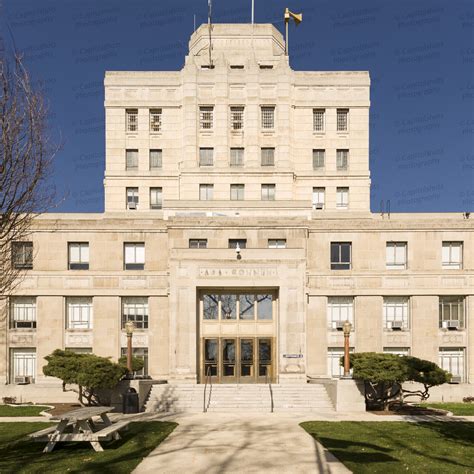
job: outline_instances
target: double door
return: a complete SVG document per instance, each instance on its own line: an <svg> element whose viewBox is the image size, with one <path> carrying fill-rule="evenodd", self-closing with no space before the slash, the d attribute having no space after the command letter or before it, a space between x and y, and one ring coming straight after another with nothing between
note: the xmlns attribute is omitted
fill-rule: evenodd
<svg viewBox="0 0 474 474"><path fill-rule="evenodd" d="M266 337L226 337L214 338L202 338L201 383L205 382L207 376L211 376L213 383L265 383L274 381L274 343L272 338Z"/></svg>

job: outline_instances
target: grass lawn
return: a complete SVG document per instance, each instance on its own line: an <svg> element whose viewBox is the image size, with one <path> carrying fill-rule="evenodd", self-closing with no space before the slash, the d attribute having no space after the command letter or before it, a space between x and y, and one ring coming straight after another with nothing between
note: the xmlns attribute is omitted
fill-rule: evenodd
<svg viewBox="0 0 474 474"><path fill-rule="evenodd" d="M429 407L440 409L447 410L451 412L455 415L464 416L470 416L468 415L474 416L474 403L435 403L425 402L427 403L420 404L420 406Z"/></svg>
<svg viewBox="0 0 474 474"><path fill-rule="evenodd" d="M462 422L427 422L421 423L399 422L305 422L300 425L311 435L319 441L354 473L398 473L402 472L421 473L474 473L474 423Z"/></svg>
<svg viewBox="0 0 474 474"><path fill-rule="evenodd" d="M0 405L0 417L9 417L32 416L41 416L40 412L50 409L50 407L48 406L33 405L29 406L18 406Z"/></svg>
<svg viewBox="0 0 474 474"><path fill-rule="evenodd" d="M168 436L177 427L175 422L135 422L128 425L128 430L121 432L122 440L101 443L105 451L97 454L88 443L58 443L52 453L45 454L41 453L46 443L33 442L26 438L27 434L48 427L51 423L36 423L30 422L0 423L0 473L94 473L111 473L115 474L130 473L139 463L146 456Z"/></svg>

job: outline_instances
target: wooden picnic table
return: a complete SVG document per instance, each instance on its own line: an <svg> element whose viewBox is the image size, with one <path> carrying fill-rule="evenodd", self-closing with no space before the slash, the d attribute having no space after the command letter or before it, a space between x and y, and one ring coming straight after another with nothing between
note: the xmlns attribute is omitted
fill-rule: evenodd
<svg viewBox="0 0 474 474"><path fill-rule="evenodd" d="M52 420L59 420L59 423L55 426L28 435L35 441L46 441L47 443L43 451L46 453L52 451L57 442L89 442L96 451L104 451L99 441L107 441L111 439L120 439L119 430L125 428L130 422L126 420L112 423L107 414L115 409L112 407L87 407L78 409L53 417ZM93 421L93 417L100 417L102 421L98 423Z"/></svg>

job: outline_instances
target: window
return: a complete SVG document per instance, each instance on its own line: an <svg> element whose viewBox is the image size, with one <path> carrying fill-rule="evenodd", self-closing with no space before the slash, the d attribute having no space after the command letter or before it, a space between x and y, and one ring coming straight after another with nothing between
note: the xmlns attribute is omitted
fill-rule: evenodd
<svg viewBox="0 0 474 474"><path fill-rule="evenodd" d="M349 110L347 109L337 109L337 131L347 131L348 129L348 116Z"/></svg>
<svg viewBox="0 0 474 474"><path fill-rule="evenodd" d="M12 375L12 382L17 384L34 383L36 375L36 349L11 349L12 369L11 371Z"/></svg>
<svg viewBox="0 0 474 474"><path fill-rule="evenodd" d="M211 184L202 184L199 186L200 200L212 200L213 198L213 185Z"/></svg>
<svg viewBox="0 0 474 474"><path fill-rule="evenodd" d="M244 107L230 107L230 111L231 129L235 131L242 130L244 126Z"/></svg>
<svg viewBox="0 0 474 474"><path fill-rule="evenodd" d="M138 150L136 149L127 149L126 152L126 169L129 170L138 169Z"/></svg>
<svg viewBox="0 0 474 474"><path fill-rule="evenodd" d="M410 349L407 347L383 347L383 352L387 354L391 354L399 356L409 356L410 354Z"/></svg>
<svg viewBox="0 0 474 474"><path fill-rule="evenodd" d="M328 310L327 314L328 320L328 325L329 329L338 330L342 331L344 322L349 321L354 327L353 307L354 299L351 297L328 297Z"/></svg>
<svg viewBox="0 0 474 474"><path fill-rule="evenodd" d="M338 149L336 155L337 161L336 166L337 164L337 170L347 170L348 168L348 156L349 150L345 149Z"/></svg>
<svg viewBox="0 0 474 474"><path fill-rule="evenodd" d="M136 329L148 329L148 298L144 297L127 297L122 299L122 329L125 329L125 324L129 321L133 322Z"/></svg>
<svg viewBox="0 0 474 474"><path fill-rule="evenodd" d="M312 196L312 201L313 209L320 210L324 209L325 203L325 188L323 187L313 187Z"/></svg>
<svg viewBox="0 0 474 474"><path fill-rule="evenodd" d="M409 300L405 297L384 297L383 304L383 320L385 329L398 330L407 330L409 327Z"/></svg>
<svg viewBox="0 0 474 474"><path fill-rule="evenodd" d="M386 269L407 269L407 242L386 242Z"/></svg>
<svg viewBox="0 0 474 474"><path fill-rule="evenodd" d="M351 269L351 242L331 242L331 270L347 270Z"/></svg>
<svg viewBox="0 0 474 474"><path fill-rule="evenodd" d="M341 209L347 209L349 204L348 199L349 201L349 188L347 187L337 187L336 190L336 208Z"/></svg>
<svg viewBox="0 0 474 474"><path fill-rule="evenodd" d="M261 64L259 65L260 69L264 70L268 70L273 69L273 65L263 64Z"/></svg>
<svg viewBox="0 0 474 474"><path fill-rule="evenodd" d="M201 107L199 108L200 114L200 129L203 130L211 130L213 127L213 115L214 107L210 106L205 106L207 107Z"/></svg>
<svg viewBox="0 0 474 474"><path fill-rule="evenodd" d="M463 251L463 242L458 242L446 241L442 243L442 268L449 269L462 269Z"/></svg>
<svg viewBox="0 0 474 474"><path fill-rule="evenodd" d="M238 244L240 249L245 249L246 247L247 240L245 239L229 239L228 244L228 248L232 249L236 249Z"/></svg>
<svg viewBox="0 0 474 474"><path fill-rule="evenodd" d="M231 184L230 187L230 199L233 200L244 200L244 196L245 186L244 184Z"/></svg>
<svg viewBox="0 0 474 474"><path fill-rule="evenodd" d="M77 242L75 243L69 243L68 246L69 270L89 270L89 242Z"/></svg>
<svg viewBox="0 0 474 474"><path fill-rule="evenodd" d="M136 132L138 129L138 109L126 109L126 131L129 132Z"/></svg>
<svg viewBox="0 0 474 474"><path fill-rule="evenodd" d="M313 149L313 168L314 170L323 169L325 166L325 150L323 149Z"/></svg>
<svg viewBox="0 0 474 474"><path fill-rule="evenodd" d="M463 296L446 296L444 297L439 297L439 327L445 329L452 330L463 329L464 327L465 300Z"/></svg>
<svg viewBox="0 0 474 474"><path fill-rule="evenodd" d="M285 248L286 248L286 239L268 239L268 248L278 249Z"/></svg>
<svg viewBox="0 0 474 474"><path fill-rule="evenodd" d="M200 148L199 151L199 165L202 166L213 166L213 155L214 149L212 148Z"/></svg>
<svg viewBox="0 0 474 474"><path fill-rule="evenodd" d="M133 375L136 376L146 377L149 375L148 370L148 348L143 348L134 347L132 350L132 357L142 359L144 364L142 370L133 372ZM121 348L121 356L126 358L127 354L127 348Z"/></svg>
<svg viewBox="0 0 474 474"><path fill-rule="evenodd" d="M231 148L230 151L230 166L243 166L244 162L244 148Z"/></svg>
<svg viewBox="0 0 474 474"><path fill-rule="evenodd" d="M257 320L273 320L273 296L270 294L256 294L257 316Z"/></svg>
<svg viewBox="0 0 474 474"><path fill-rule="evenodd" d="M12 242L12 259L13 267L17 269L33 269L33 242Z"/></svg>
<svg viewBox="0 0 474 474"><path fill-rule="evenodd" d="M124 243L124 266L125 270L143 270L145 265L145 243Z"/></svg>
<svg viewBox="0 0 474 474"><path fill-rule="evenodd" d="M127 205L127 209L131 210L135 210L138 208L139 200L138 188L134 187L132 188L126 188Z"/></svg>
<svg viewBox="0 0 474 474"><path fill-rule="evenodd" d="M252 293L248 294L239 294L231 293L213 294L211 293L202 295L202 316L204 320L220 320L224 321L237 319L237 314L239 319L249 321L253 320L269 321L273 320L273 305L274 295L266 293L256 294Z"/></svg>
<svg viewBox="0 0 474 474"><path fill-rule="evenodd" d="M219 311L219 295L205 294L207 295L203 295L203 318L206 320L217 320Z"/></svg>
<svg viewBox="0 0 474 474"><path fill-rule="evenodd" d="M92 298L67 298L67 302L66 304L67 310L66 329L92 329L93 325L92 319L93 315L93 309Z"/></svg>
<svg viewBox="0 0 474 474"><path fill-rule="evenodd" d="M274 114L275 116L275 107L271 107L265 106L261 108L261 127L264 129L274 129L275 123Z"/></svg>
<svg viewBox="0 0 474 474"><path fill-rule="evenodd" d="M341 378L344 374L344 368L340 363L341 359L344 355L344 348L340 347L332 347L328 349L328 354L327 365L328 375L334 378ZM350 347L348 352L353 353L354 352L354 348ZM350 373L352 374L352 369L350 369Z"/></svg>
<svg viewBox="0 0 474 474"><path fill-rule="evenodd" d="M244 69L244 65L230 65L230 69Z"/></svg>
<svg viewBox="0 0 474 474"><path fill-rule="evenodd" d="M261 187L261 199L265 201L271 201L275 200L275 184L262 184Z"/></svg>
<svg viewBox="0 0 474 474"><path fill-rule="evenodd" d="M458 383L465 382L465 348L439 348L439 364L441 368L447 371L453 375L451 382Z"/></svg>
<svg viewBox="0 0 474 474"><path fill-rule="evenodd" d="M11 299L10 310L10 320L11 328L19 329L21 328L36 329L36 298L32 297L15 297Z"/></svg>
<svg viewBox="0 0 474 474"><path fill-rule="evenodd" d="M158 169L162 168L162 150L160 149L151 149L149 152L149 166L150 170Z"/></svg>
<svg viewBox="0 0 474 474"><path fill-rule="evenodd" d="M162 109L150 109L149 113L150 115L150 132L160 132L162 128Z"/></svg>
<svg viewBox="0 0 474 474"><path fill-rule="evenodd" d="M274 160L275 154L275 148L261 148L261 165L264 166L274 166L275 164L275 158Z"/></svg>
<svg viewBox="0 0 474 474"><path fill-rule="evenodd" d="M207 247L207 239L189 239L189 248L196 249L206 249Z"/></svg>
<svg viewBox="0 0 474 474"><path fill-rule="evenodd" d="M313 109L313 131L318 131L320 132L324 131L325 127L325 109Z"/></svg>
<svg viewBox="0 0 474 474"><path fill-rule="evenodd" d="M150 208L153 209L162 209L162 188L160 187L153 187L155 188L150 188Z"/></svg>

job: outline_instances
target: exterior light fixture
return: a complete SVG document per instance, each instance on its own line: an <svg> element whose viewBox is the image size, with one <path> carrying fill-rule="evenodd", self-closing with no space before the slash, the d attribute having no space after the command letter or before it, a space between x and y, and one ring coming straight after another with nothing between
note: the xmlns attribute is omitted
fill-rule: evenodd
<svg viewBox="0 0 474 474"><path fill-rule="evenodd" d="M127 321L125 324L125 329L127 337L127 369L130 375L132 372L132 340L134 328L134 323L131 321Z"/></svg>
<svg viewBox="0 0 474 474"><path fill-rule="evenodd" d="M349 339L352 328L351 322L347 320L343 323L344 345L344 373L343 378L348 379L352 378L350 374L350 370Z"/></svg>

